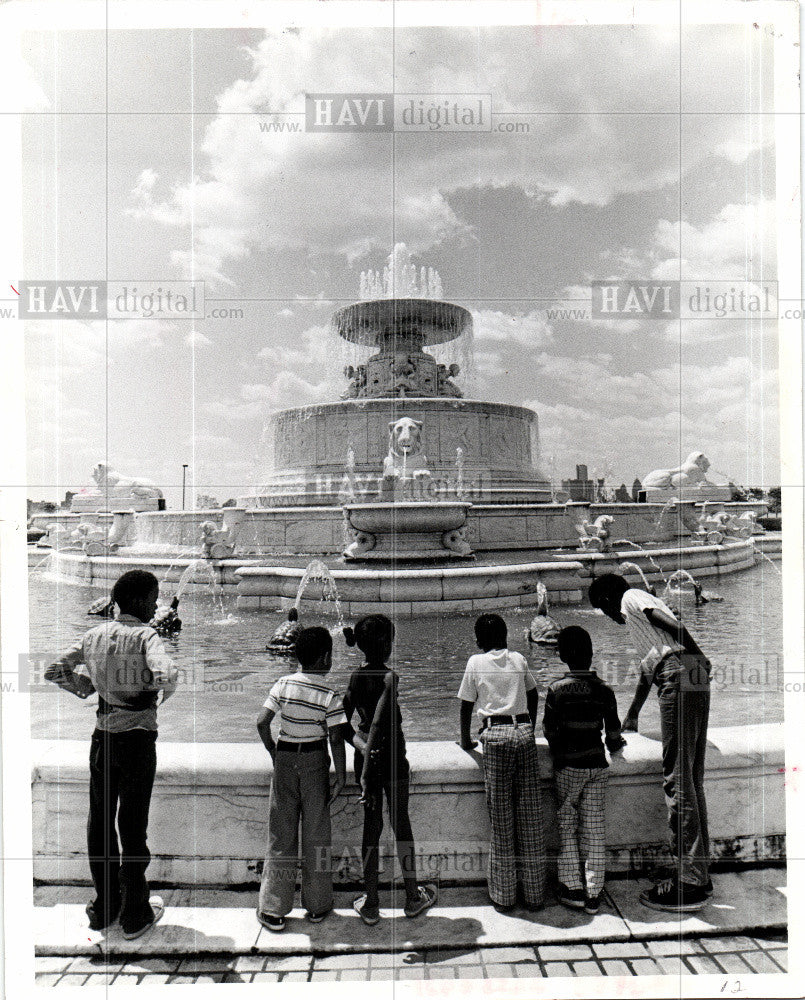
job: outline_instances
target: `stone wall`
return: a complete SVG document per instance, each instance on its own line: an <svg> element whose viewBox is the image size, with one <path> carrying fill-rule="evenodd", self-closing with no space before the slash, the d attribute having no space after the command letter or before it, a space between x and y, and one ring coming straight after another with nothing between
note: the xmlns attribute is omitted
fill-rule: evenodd
<svg viewBox="0 0 805 1000"><path fill-rule="evenodd" d="M151 879L180 884L256 883L264 851L272 762L255 736L255 744L157 744L158 770L150 821ZM785 854L784 733L781 724L713 729L709 735L706 782L714 858L738 862L784 858ZM479 754L466 754L453 742L410 743L409 758L412 766L411 815L421 869L458 881L483 879L489 833ZM52 740L34 741L32 777L34 876L46 882L88 881L85 840L88 788L88 742ZM640 870L665 854L666 814L660 779L660 743L632 733L627 748L612 761L606 815L610 871ZM362 816L357 787L351 783L333 808L333 854L341 878L357 878ZM549 849L556 852L556 830L550 759L543 739L538 741ZM389 858L394 856L386 828L385 849Z"/></svg>

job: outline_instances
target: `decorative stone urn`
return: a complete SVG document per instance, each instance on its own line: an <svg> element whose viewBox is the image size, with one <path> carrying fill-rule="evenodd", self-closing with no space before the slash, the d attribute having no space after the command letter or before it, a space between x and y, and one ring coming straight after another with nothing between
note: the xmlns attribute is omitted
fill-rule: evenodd
<svg viewBox="0 0 805 1000"><path fill-rule="evenodd" d="M471 558L474 554L464 534L468 511L472 505L464 502L405 503L373 502L344 505L345 518L354 540L344 551L344 557L350 561L430 561Z"/></svg>

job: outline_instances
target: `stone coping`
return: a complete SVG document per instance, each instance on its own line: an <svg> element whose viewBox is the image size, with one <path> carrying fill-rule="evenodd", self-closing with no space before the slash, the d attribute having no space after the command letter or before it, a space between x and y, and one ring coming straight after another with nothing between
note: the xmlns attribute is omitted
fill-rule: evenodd
<svg viewBox="0 0 805 1000"><path fill-rule="evenodd" d="M583 568L581 562L569 559L563 561L480 565L465 565L461 567L451 567L420 569L369 569L331 568L331 574L335 580L342 578L375 580L379 578L395 580L408 577L424 579L508 576L515 572L550 573L581 572ZM304 567L261 566L245 566L236 570L236 575L242 577L270 576L275 577L301 578L304 573Z"/></svg>
<svg viewBox="0 0 805 1000"><path fill-rule="evenodd" d="M273 769L268 755L256 737L254 743L158 743L158 784L254 786L267 785ZM782 724L759 724L711 729L708 734L707 768L709 772L730 772L752 770L763 773L776 773L784 763L785 739ZM407 747L413 786L422 788L437 785L483 785L482 758L478 751L465 752L453 741L410 742ZM87 741L63 740L33 740L32 782L86 783ZM647 775L658 776L661 772L661 743L633 732L627 735L628 745L611 760L610 784L628 784ZM546 741L540 737L537 741L542 779L551 779L552 767ZM347 746L348 769L351 765L352 748Z"/></svg>

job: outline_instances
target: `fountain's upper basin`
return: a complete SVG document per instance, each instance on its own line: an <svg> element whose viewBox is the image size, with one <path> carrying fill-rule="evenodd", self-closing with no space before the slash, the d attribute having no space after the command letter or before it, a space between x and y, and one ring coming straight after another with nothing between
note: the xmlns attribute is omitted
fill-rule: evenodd
<svg viewBox="0 0 805 1000"><path fill-rule="evenodd" d="M421 532L442 532L454 530L465 524L468 511L472 505L464 502L372 502L348 504L344 507L351 525L358 530L378 534Z"/></svg>
<svg viewBox="0 0 805 1000"><path fill-rule="evenodd" d="M407 337L417 338L423 345L436 345L456 339L472 328L472 316L468 310L455 304L431 299L401 297L362 301L340 309L333 315L332 324L338 335L351 342L368 346L376 346L379 338L392 334L400 339Z"/></svg>

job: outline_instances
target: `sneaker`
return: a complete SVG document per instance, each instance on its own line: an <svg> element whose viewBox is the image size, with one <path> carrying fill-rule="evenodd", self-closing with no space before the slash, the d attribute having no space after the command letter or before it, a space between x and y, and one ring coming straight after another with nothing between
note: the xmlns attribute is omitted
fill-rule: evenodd
<svg viewBox="0 0 805 1000"><path fill-rule="evenodd" d="M581 889L571 889L562 883L558 883L556 894L559 902L563 905L576 909L583 909L585 905L585 892Z"/></svg>
<svg viewBox="0 0 805 1000"><path fill-rule="evenodd" d="M424 885L418 887L418 900L406 902L404 909L404 913L407 918L415 918L424 912L436 902L437 896L437 890L436 886L432 884Z"/></svg>
<svg viewBox="0 0 805 1000"><path fill-rule="evenodd" d="M712 879L708 876L708 880L703 889L708 898L713 895L714 889Z"/></svg>
<svg viewBox="0 0 805 1000"><path fill-rule="evenodd" d="M708 897L705 887L695 886L669 879L641 893L639 899L642 904L652 909L676 912L694 912L699 910L706 904Z"/></svg>
<svg viewBox="0 0 805 1000"><path fill-rule="evenodd" d="M356 898L353 902L353 908L367 926L374 926L380 921L379 907L367 907L366 903L367 899L365 894Z"/></svg>
<svg viewBox="0 0 805 1000"><path fill-rule="evenodd" d="M307 911L306 914L306 918L309 922L315 924L321 922L332 912L333 908L332 906L327 909L319 912Z"/></svg>
<svg viewBox="0 0 805 1000"><path fill-rule="evenodd" d="M269 930L273 932L280 932L285 929L286 922L284 916L263 913L258 908L257 913L257 918L260 923Z"/></svg>
<svg viewBox="0 0 805 1000"><path fill-rule="evenodd" d="M117 921L120 907L119 902L115 908L107 910L107 916L105 919L98 910L97 911L92 902L86 905L85 911L89 920L89 928L94 931L101 931L112 925Z"/></svg>
<svg viewBox="0 0 805 1000"><path fill-rule="evenodd" d="M123 938L126 940L132 940L138 938L144 934L160 920L164 914L165 908L163 900L157 896L153 896L149 898L149 903L153 912L152 918L141 927L132 931L123 930Z"/></svg>
<svg viewBox="0 0 805 1000"><path fill-rule="evenodd" d="M593 896L586 896L584 903L584 909L587 914L598 914L600 907L600 894Z"/></svg>

